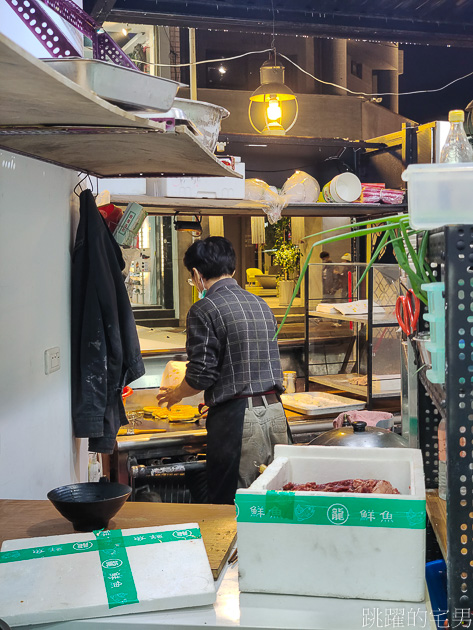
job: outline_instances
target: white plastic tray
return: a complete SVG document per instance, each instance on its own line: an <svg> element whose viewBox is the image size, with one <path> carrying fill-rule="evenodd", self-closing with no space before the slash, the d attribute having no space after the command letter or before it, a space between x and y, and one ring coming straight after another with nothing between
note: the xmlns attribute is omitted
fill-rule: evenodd
<svg viewBox="0 0 473 630"><path fill-rule="evenodd" d="M324 415L328 413L365 409L366 404L365 402L331 394L314 392L282 394L280 399L286 409L312 416Z"/></svg>

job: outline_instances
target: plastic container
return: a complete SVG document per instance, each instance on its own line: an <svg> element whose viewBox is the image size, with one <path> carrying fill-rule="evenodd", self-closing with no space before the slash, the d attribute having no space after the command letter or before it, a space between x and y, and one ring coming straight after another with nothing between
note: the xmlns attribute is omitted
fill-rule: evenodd
<svg viewBox="0 0 473 630"><path fill-rule="evenodd" d="M172 360L167 363L162 376L160 388L175 388L181 383L185 376L187 361L176 361ZM204 396L203 392L200 392L192 396L183 398L180 402L178 406L187 405L197 407L199 404L204 403Z"/></svg>
<svg viewBox="0 0 473 630"><path fill-rule="evenodd" d="M350 203L354 202L360 197L362 190L362 186L358 177L352 173L346 172L338 175L325 185L322 192L324 200L329 203Z"/></svg>
<svg viewBox="0 0 473 630"><path fill-rule="evenodd" d="M431 383L445 383L445 301L444 297L445 285L442 281L437 283L429 283L421 285L421 288L426 291L428 302L428 312L423 315L423 319L429 323L430 335L430 340L425 342L425 348L431 353L431 369L426 370L426 376Z"/></svg>
<svg viewBox="0 0 473 630"><path fill-rule="evenodd" d="M446 564L443 559L440 559L426 563L426 579L432 611L435 616L436 626L439 630L445 628L444 623L446 619L448 609L447 588L447 573ZM440 611L443 615L439 615Z"/></svg>
<svg viewBox="0 0 473 630"><path fill-rule="evenodd" d="M418 164L410 165L402 174L402 179L408 183L408 207L411 226L416 229L431 229L454 224L469 224L473 215L473 163L446 164Z"/></svg>
<svg viewBox="0 0 473 630"><path fill-rule="evenodd" d="M287 203L316 203L320 193L320 186L316 179L303 171L297 171L287 179L282 188L281 194L285 199Z"/></svg>
<svg viewBox="0 0 473 630"><path fill-rule="evenodd" d="M240 591L273 593L374 600L423 601L425 597L425 490L421 450L406 448L370 448L294 445L276 445L274 460L249 488L238 490L236 494L239 577ZM400 491L400 495L314 492L280 492L285 483L326 482L353 478L387 480Z"/></svg>

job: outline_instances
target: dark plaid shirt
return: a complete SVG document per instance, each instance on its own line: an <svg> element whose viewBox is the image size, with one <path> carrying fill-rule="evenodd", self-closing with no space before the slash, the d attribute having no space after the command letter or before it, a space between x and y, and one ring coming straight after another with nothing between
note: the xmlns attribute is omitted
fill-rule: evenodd
<svg viewBox="0 0 473 630"><path fill-rule="evenodd" d="M265 301L241 288L234 279L221 279L211 287L205 297L197 302L190 308L187 318L187 341L186 346L189 362L187 366L185 379L190 386L199 390L205 390L205 401L210 407L236 397L262 393L273 390L282 391L282 371L277 341L273 339L277 328L275 317Z"/></svg>

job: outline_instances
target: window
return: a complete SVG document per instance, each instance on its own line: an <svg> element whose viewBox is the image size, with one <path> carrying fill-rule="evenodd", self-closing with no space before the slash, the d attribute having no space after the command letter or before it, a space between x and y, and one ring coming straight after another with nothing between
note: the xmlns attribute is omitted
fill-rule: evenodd
<svg viewBox="0 0 473 630"><path fill-rule="evenodd" d="M361 79L363 78L362 73L362 63L358 63L353 60L351 60L351 74Z"/></svg>

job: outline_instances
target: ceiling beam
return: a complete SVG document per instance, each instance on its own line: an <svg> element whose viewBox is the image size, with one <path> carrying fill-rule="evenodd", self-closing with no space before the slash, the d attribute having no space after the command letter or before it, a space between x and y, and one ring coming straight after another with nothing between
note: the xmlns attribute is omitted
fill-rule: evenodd
<svg viewBox="0 0 473 630"><path fill-rule="evenodd" d="M92 2L84 3L84 8L87 3L87 9L86 9L90 16L100 23L102 23L107 20L109 15L113 8L116 3L116 0L92 0Z"/></svg>
<svg viewBox="0 0 473 630"><path fill-rule="evenodd" d="M405 42L438 45L451 45L457 47L473 47L473 24L464 23L460 24L397 18L326 14L315 14L312 20L305 14L291 11L291 20L286 20L280 14L276 26L277 34L305 35L323 37L335 37L355 39ZM191 13L192 6L188 5L187 12L177 13L178 3L174 4L174 13L166 13L152 10L154 5L147 2L133 2L134 9L124 8L125 1L119 0L110 13L108 18L120 22L128 22L209 29L227 29L231 31L260 32L272 33L272 20L253 20L251 10L245 12L246 18L241 15L221 16L215 14L209 15Z"/></svg>

